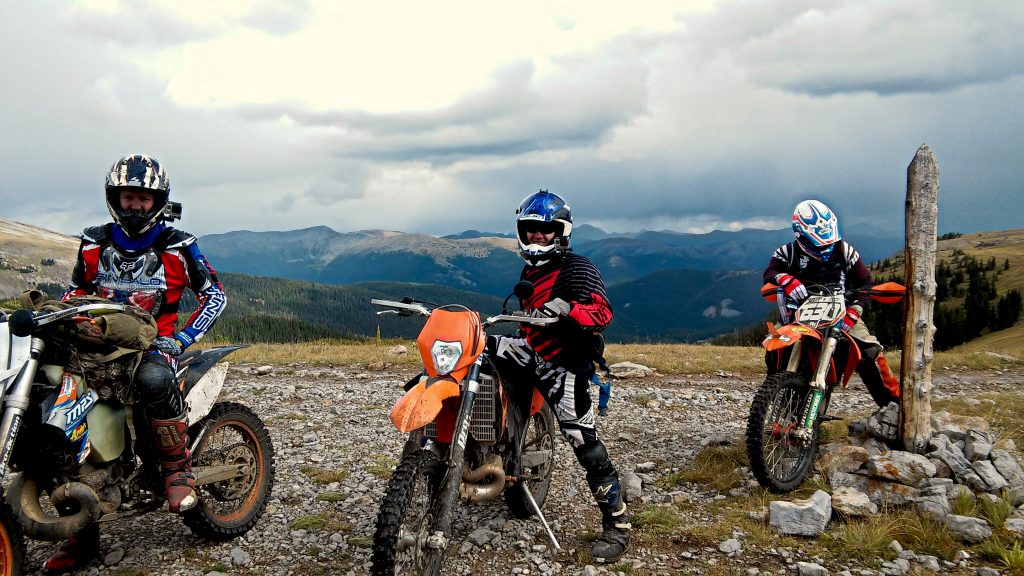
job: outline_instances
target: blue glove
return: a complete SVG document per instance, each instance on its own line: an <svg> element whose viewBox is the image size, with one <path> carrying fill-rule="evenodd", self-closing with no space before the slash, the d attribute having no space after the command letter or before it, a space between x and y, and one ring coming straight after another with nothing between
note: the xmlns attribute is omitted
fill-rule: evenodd
<svg viewBox="0 0 1024 576"><path fill-rule="evenodd" d="M163 336L157 338L152 342L151 347L156 350L174 357L179 356L184 350L183 344L176 337Z"/></svg>

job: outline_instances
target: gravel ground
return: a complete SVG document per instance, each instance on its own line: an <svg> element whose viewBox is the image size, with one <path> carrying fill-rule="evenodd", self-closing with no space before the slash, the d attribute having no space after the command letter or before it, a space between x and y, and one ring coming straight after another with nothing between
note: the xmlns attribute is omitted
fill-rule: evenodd
<svg viewBox="0 0 1024 576"><path fill-rule="evenodd" d="M232 365L222 399L241 402L255 409L269 427L276 451L277 473L272 499L259 525L246 536L221 545L199 540L167 510L103 525L101 558L80 574L100 575L323 574L367 574L374 522L387 480L404 439L390 425L386 415L411 373L389 370L369 372L359 367L276 366L270 375L258 375L252 365ZM703 445L716 438L740 439L751 399L760 378L723 373L682 377L656 377L617 382L608 417L599 419L599 432L621 474L637 471L644 480L644 501L678 509L688 527L714 520L708 506L724 497L689 485L667 494L653 484L656 479L687 467ZM446 573L482 575L534 574L583 575L611 572L581 563L600 523L598 513L568 444L558 443L555 477L544 510L564 550L554 557L539 522L510 519L502 501L460 506L455 522L458 553L446 564ZM632 547L617 569L634 574L738 573L742 574L795 573L795 563L802 560L822 562L832 573L845 569L879 569L875 566L844 565L829 559L803 558L799 549L744 549L741 555L729 556L708 545L663 538L646 538ZM936 397L1020 388L1022 373L944 372L935 376ZM865 414L874 406L858 381L833 398L834 415ZM56 547L53 543L30 543L28 565L35 570ZM307 469L346 471L342 480L321 485L300 470ZM296 520L316 514L328 521L321 529L291 529ZM468 534L482 526L493 532L490 541L480 546L468 540Z"/></svg>

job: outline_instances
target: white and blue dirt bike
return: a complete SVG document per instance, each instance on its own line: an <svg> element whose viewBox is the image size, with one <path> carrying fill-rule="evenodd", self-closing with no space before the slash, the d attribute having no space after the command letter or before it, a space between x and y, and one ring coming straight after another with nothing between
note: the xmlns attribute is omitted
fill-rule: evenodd
<svg viewBox="0 0 1024 576"><path fill-rule="evenodd" d="M0 576L20 573L24 550L22 533L32 539L55 541L71 538L93 523L110 521L159 509L164 502L163 479L154 455L142 406L130 398L132 368L101 371L99 376L68 370L69 366L50 363L55 358L77 358L77 353L54 354L73 349L75 344L62 336L59 326L125 310L121 304L91 303L51 312L21 310L7 317L0 313L0 388L3 392L0 428L0 479L9 469L15 472L5 494L11 509L0 501ZM198 536L221 542L248 532L262 516L274 482L274 453L268 430L257 415L242 404L216 401L227 375L227 364L218 361L241 346L226 346L186 352L178 360L177 376L188 404L189 452L201 503L181 515L184 523ZM110 366L125 366L112 359Z"/></svg>

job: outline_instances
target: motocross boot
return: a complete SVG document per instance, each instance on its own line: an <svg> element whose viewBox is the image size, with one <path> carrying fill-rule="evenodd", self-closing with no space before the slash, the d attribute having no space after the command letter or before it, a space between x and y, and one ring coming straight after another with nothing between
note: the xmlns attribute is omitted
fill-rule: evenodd
<svg viewBox="0 0 1024 576"><path fill-rule="evenodd" d="M187 446L188 442L186 412L176 418L167 420L150 419L150 423L153 435L154 445L164 476L164 484L169 510L176 513L190 509L198 503L195 478L192 473Z"/></svg>
<svg viewBox="0 0 1024 576"><path fill-rule="evenodd" d="M43 564L47 574L60 574L75 571L84 567L99 555L99 525L92 524L75 537L71 538L54 554Z"/></svg>
<svg viewBox="0 0 1024 576"><path fill-rule="evenodd" d="M594 543L591 553L595 562L611 564L619 560L625 553L629 545L631 534L631 526L627 513L626 506L621 497L618 481L599 487L593 492L602 514L602 533Z"/></svg>

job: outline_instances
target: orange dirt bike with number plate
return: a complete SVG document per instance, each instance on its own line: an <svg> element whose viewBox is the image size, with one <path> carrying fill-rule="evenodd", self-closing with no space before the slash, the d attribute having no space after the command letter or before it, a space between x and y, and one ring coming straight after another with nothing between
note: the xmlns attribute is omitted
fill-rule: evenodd
<svg viewBox="0 0 1024 576"><path fill-rule="evenodd" d="M391 421L400 432L410 433L402 459L388 484L377 520L373 546L371 574L438 575L449 549L454 546L451 523L461 497L475 503L503 496L513 516L524 518L537 514L557 550L558 545L540 510L547 495L554 463L555 429L553 414L540 393L527 383L505 381L486 348L486 327L507 322L540 325L554 323L558 318L505 312L482 321L478 313L459 305L435 306L407 299L400 302L373 299L372 303L389 309L381 312L428 317L416 342L426 370L406 385L406 392L390 412ZM532 293L534 285L524 281L516 285L514 295L526 300Z"/></svg>
<svg viewBox="0 0 1024 576"><path fill-rule="evenodd" d="M847 302L866 296L881 303L895 303L904 297L905 288L897 283L889 282L860 290L845 292L838 286L806 285L810 295L797 307L788 303L790 320L778 328L768 322L768 335L762 344L770 354L780 354L788 360L783 371L770 374L755 394L747 421L746 442L752 472L761 485L775 493L789 492L799 486L814 463L819 439L820 423L825 419L832 391L838 383L845 388L862 356L856 341L841 329ZM775 301L784 297L776 284L766 284L761 291L766 300Z"/></svg>
<svg viewBox="0 0 1024 576"><path fill-rule="evenodd" d="M0 312L0 391L4 393L0 418L0 479L9 467L15 472L5 495L12 508L0 502L0 561L5 563L0 575L18 573L7 569L20 563L24 550L20 533L37 540L59 541L72 538L91 525L157 510L164 502L162 479L141 405L135 402L132 380L137 350L118 348L88 369L80 367L86 348L67 331L77 323L106 321L126 311L125 305L108 302L72 306L52 312L20 310L8 317ZM271 492L274 472L273 449L266 427L255 413L239 403L216 401L227 375L227 364L219 361L241 346L227 346L203 350L192 350L179 357L176 375L188 405L189 454L200 503L182 514L182 520L196 535L218 541L229 540L250 530L262 515ZM40 497L48 494L48 506L41 506Z"/></svg>

